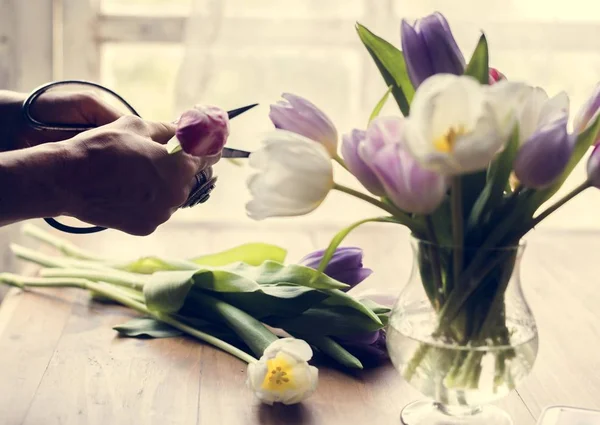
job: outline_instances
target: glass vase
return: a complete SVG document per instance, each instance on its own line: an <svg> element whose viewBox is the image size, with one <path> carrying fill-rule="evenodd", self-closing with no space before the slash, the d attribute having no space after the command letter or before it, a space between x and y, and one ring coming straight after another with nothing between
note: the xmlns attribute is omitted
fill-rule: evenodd
<svg viewBox="0 0 600 425"><path fill-rule="evenodd" d="M535 321L522 292L519 268L525 244L494 249L445 247L413 238L411 242L414 255L413 268L407 285L403 288L391 313L387 333L387 347L394 366L408 383L429 399L417 401L405 407L401 414L401 422L406 425L470 424L503 425L512 424L510 417L502 410L489 404L506 396L532 370L538 349L538 336Z"/></svg>

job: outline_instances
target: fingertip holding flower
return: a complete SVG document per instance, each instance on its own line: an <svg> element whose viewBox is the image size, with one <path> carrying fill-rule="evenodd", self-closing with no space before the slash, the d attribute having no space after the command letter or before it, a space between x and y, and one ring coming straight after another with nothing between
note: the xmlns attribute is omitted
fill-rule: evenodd
<svg viewBox="0 0 600 425"><path fill-rule="evenodd" d="M323 272L328 276L338 281L350 286L341 290L345 291L350 290L370 276L373 272L371 269L363 267L363 249L356 247L338 247L334 253L327 266ZM314 269L318 269L326 250L318 250L303 257L298 263Z"/></svg>
<svg viewBox="0 0 600 425"><path fill-rule="evenodd" d="M284 130L276 130L267 135L264 141L263 146L251 154L249 160L249 166L259 171L250 176L247 182L252 198L246 205L246 211L248 216L256 220L260 220L270 217L282 217L303 215L313 211L321 204L334 185L332 164L330 156L324 147L299 134Z"/></svg>
<svg viewBox="0 0 600 425"><path fill-rule="evenodd" d="M332 158L337 155L338 134L334 125L327 115L315 105L309 101L299 96L293 94L285 93L281 96L286 99L275 104L271 105L269 117L276 128L293 132L299 134L324 146Z"/></svg>
<svg viewBox="0 0 600 425"><path fill-rule="evenodd" d="M214 156L219 154L223 148L229 135L229 120L226 111L214 106L205 106L197 106L184 112L177 121L177 127L175 136L181 146L183 151L191 155L200 157L207 156Z"/></svg>
<svg viewBox="0 0 600 425"><path fill-rule="evenodd" d="M292 338L282 338L272 343L266 348L262 357L257 362L248 364L247 375L247 385L255 394L260 401L266 404L281 403L288 405L302 402L315 392L318 382L318 369L308 364L313 354L311 347L303 340Z"/></svg>

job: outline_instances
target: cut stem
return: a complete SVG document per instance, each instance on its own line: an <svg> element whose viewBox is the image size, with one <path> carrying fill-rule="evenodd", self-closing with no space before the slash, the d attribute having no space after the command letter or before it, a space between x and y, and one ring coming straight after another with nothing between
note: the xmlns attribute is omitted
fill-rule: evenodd
<svg viewBox="0 0 600 425"><path fill-rule="evenodd" d="M432 271L436 287L435 296L437 303L435 307L437 311L443 304L446 293L446 289L442 279L440 253L439 255L438 243L433 222L431 216L427 215L425 219L428 237L431 243L429 247L432 260Z"/></svg>
<svg viewBox="0 0 600 425"><path fill-rule="evenodd" d="M248 363L252 363L257 361L255 358L234 346L209 334L205 333L183 323L169 315L149 310L144 304L131 298L123 291L105 284L77 278L71 279L43 278L33 278L20 276L7 273L0 273L0 282L21 288L34 287L72 287L80 289L85 289L105 297L125 306L133 309L141 313L152 317L159 321L163 322L189 335L214 346Z"/></svg>
<svg viewBox="0 0 600 425"><path fill-rule="evenodd" d="M43 230L37 226L27 223L22 228L23 235L24 234L56 248L64 254L70 257L84 260L97 261L101 262L106 260L92 253L80 248L68 241Z"/></svg>
<svg viewBox="0 0 600 425"><path fill-rule="evenodd" d="M463 265L463 247L464 231L463 227L464 221L462 199L462 185L460 176L452 179L451 202L452 219L453 229L452 233L453 237L453 286L456 287L459 283L459 279Z"/></svg>
<svg viewBox="0 0 600 425"><path fill-rule="evenodd" d="M142 292L146 279L138 276L134 274L115 270L96 270L74 269L42 269L39 274L43 277L66 278L79 278L94 281L101 281L106 282L140 291Z"/></svg>
<svg viewBox="0 0 600 425"><path fill-rule="evenodd" d="M75 259L68 257L57 257L44 254L16 244L11 244L10 248L16 257L45 267L68 268L103 270L111 270L111 268L99 262Z"/></svg>
<svg viewBox="0 0 600 425"><path fill-rule="evenodd" d="M336 154L333 158L334 161L336 162L347 171L350 172L347 166L344 161L340 156Z"/></svg>

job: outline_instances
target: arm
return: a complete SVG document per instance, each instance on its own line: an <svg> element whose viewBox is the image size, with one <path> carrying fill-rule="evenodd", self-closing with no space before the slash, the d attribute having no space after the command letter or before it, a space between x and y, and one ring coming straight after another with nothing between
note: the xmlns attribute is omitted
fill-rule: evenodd
<svg viewBox="0 0 600 425"><path fill-rule="evenodd" d="M63 214L68 203L68 199L62 191L59 182L63 179L64 167L62 167L66 154L64 145L60 143L53 143L16 151L0 153L0 226L31 218L52 217Z"/></svg>
<svg viewBox="0 0 600 425"><path fill-rule="evenodd" d="M21 114L21 105L25 99L25 95L13 92L0 90L0 152L11 150L17 148L17 142L18 134L22 132L23 130Z"/></svg>

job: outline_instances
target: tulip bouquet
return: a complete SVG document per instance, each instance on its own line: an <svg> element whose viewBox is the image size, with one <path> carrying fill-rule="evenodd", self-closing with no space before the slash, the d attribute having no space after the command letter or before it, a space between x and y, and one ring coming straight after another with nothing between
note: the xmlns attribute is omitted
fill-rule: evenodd
<svg viewBox="0 0 600 425"><path fill-rule="evenodd" d="M276 129L265 137L264 145L250 156L250 166L258 171L247 180L252 199L247 205L247 215L258 220L276 216L298 216L315 210L333 189L378 206L386 215L359 221L340 231L325 251L319 269L324 270L339 244L352 229L366 222L387 222L406 226L420 243L418 258L420 274L427 297L437 316L437 330L432 337L441 343L467 347L509 344L510 332L504 318L504 294L515 263L515 251L501 248L515 247L528 232L560 207L587 188L600 186L600 145L594 149L588 161L588 178L562 199L546 206L591 146L600 142L600 84L575 119L573 132L568 129L569 100L565 92L549 97L543 89L508 79L489 65L488 46L485 35L481 36L467 63L454 39L447 21L441 14L435 13L412 24L401 22L402 51L358 23L356 31L389 88L373 111L366 129L355 129L343 135L338 154L338 132L326 114L309 101L296 95L283 94L284 100L271 106L270 117ZM450 370L462 370L463 381L454 379L456 386L468 386L478 380L477 365L468 366L461 356L447 361ZM334 181L334 162L355 177L365 190L356 190ZM378 116L390 94L400 110L397 116ZM424 359L424 349L416 353L410 366L414 369Z"/></svg>
<svg viewBox="0 0 600 425"><path fill-rule="evenodd" d="M380 303L372 296L347 294L373 272L363 266L361 248L343 247L336 250L323 275L316 270L323 256L323 250L311 253L296 263L285 264L286 251L278 246L262 243L247 243L225 251L189 259L171 259L156 257L145 257L126 262L101 258L28 223L22 228L25 234L60 251L63 255L49 255L15 244L11 245L12 252L19 258L42 266L39 277L20 276L8 273L0 273L0 282L25 289L34 288L71 287L89 291L94 299L119 303L144 315L113 328L122 336L163 338L185 334L210 344L248 363L248 384L260 399L267 403L280 402L288 404L300 402L313 392L317 384L317 368L308 364L315 348L324 357L345 368L355 369L377 365L387 358L384 327L392 304L379 296Z"/></svg>

